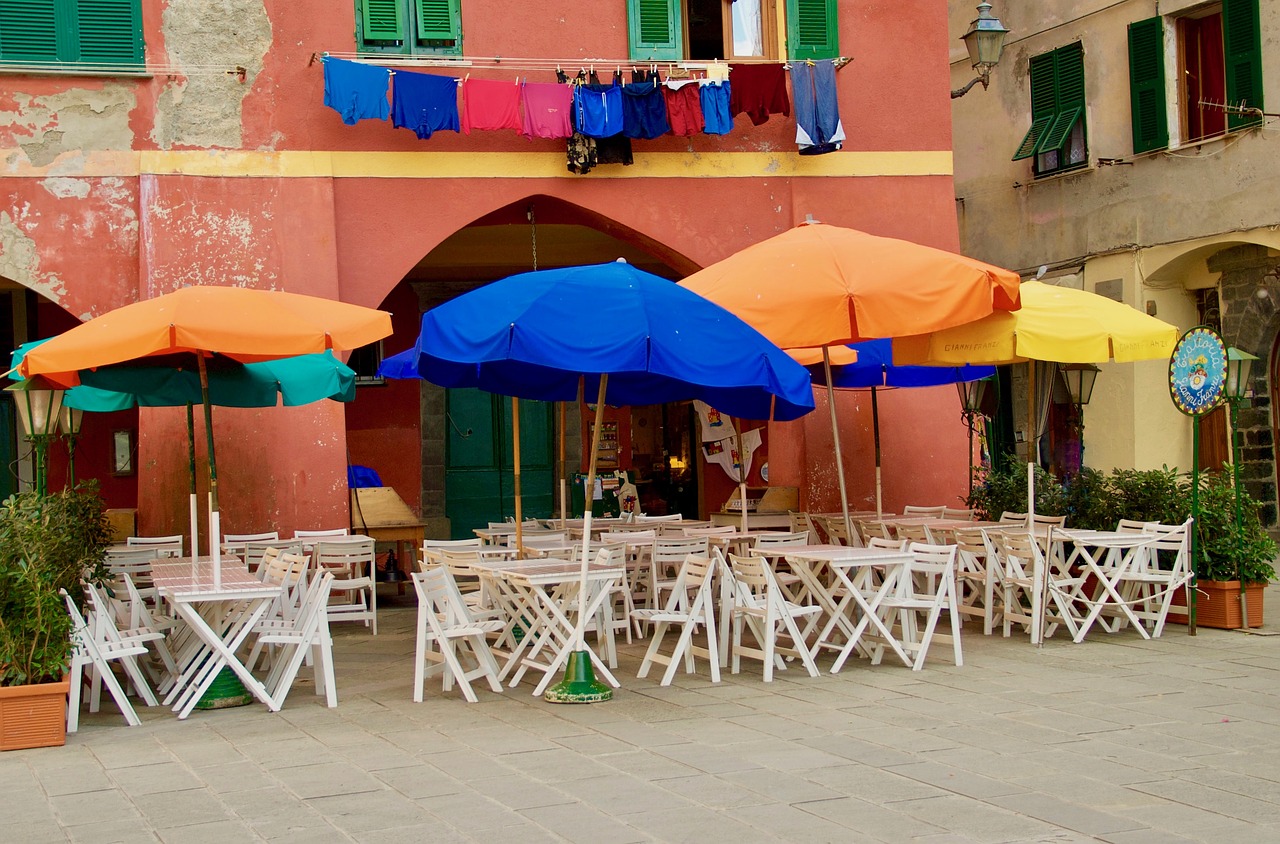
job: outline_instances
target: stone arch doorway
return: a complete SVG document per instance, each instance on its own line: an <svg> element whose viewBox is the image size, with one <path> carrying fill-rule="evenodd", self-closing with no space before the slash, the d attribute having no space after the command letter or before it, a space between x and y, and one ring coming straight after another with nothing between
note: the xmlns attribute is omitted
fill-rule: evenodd
<svg viewBox="0 0 1280 844"><path fill-rule="evenodd" d="M420 381L390 381L359 387L356 401L346 409L349 462L373 467L426 522L428 535L465 535L457 526L459 489L473 500L470 519L510 514L510 467L509 398L496 399L466 391L448 391ZM394 335L382 342L387 356L410 347L417 335L421 312L484 284L527 270L623 260L673 281L699 268L683 254L647 235L595 211L552 196L537 194L519 199L463 225L424 254L380 304L393 313ZM522 471L526 502L533 496L546 516L558 505L558 492L553 492L559 416L556 409L522 401ZM581 457L582 428L577 408L569 407L565 416L566 457L570 476L577 470Z"/></svg>

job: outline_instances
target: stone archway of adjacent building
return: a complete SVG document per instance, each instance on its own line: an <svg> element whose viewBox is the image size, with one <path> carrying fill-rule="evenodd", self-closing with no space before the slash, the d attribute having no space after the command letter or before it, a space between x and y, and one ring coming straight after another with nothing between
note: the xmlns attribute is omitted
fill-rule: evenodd
<svg viewBox="0 0 1280 844"><path fill-rule="evenodd" d="M686 256L648 235L592 210L549 195L531 195L489 212L460 227L425 254L387 295L382 306L397 314L414 313L411 327L405 319L397 322L395 335L382 343L387 355L411 346L417 333L417 315L443 302L482 285L519 272L565 266L608 262L621 258L645 270L674 281L699 268ZM450 510L448 492L453 483L449 456L473 444L481 429L494 438L495 466L483 462L485 449L478 449L474 458L497 479L506 468L501 462L506 404L489 404L478 397L465 397L424 382L413 384L417 407L406 407L403 385L389 385L380 392L359 390L356 403L347 410L348 445L352 463L378 462L368 456L388 442L385 427L416 426L419 478L415 489L402 464L391 468L402 486L418 494L401 496L419 507L429 534L443 535ZM576 409L570 408L564 430L569 471L574 472L581 453L581 430ZM486 407L491 409L477 425L454 418L458 413L477 414ZM558 417L538 422L553 431L559 427ZM529 490L531 468L524 466L525 490ZM500 497L509 496L498 480ZM470 430L472 437L457 439ZM376 411L368 402L379 402Z"/></svg>

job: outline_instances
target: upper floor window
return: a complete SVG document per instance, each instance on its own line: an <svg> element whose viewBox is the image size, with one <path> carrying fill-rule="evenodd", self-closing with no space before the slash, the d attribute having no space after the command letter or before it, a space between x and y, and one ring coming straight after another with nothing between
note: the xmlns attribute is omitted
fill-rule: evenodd
<svg viewBox="0 0 1280 844"><path fill-rule="evenodd" d="M357 42L359 51L404 54L427 54L460 55L462 51L460 0L357 0Z"/></svg>
<svg viewBox="0 0 1280 844"><path fill-rule="evenodd" d="M628 0L630 55L632 59L645 61L778 59L777 2L785 2L787 31L786 50L788 58L834 58L838 56L836 0Z"/></svg>
<svg viewBox="0 0 1280 844"><path fill-rule="evenodd" d="M144 44L139 0L0 0L0 63L23 64L75 64L109 68L140 69L144 62Z"/></svg>
<svg viewBox="0 0 1280 844"><path fill-rule="evenodd" d="M1033 170L1038 177L1082 167L1088 162L1086 138L1083 51L1082 42L1075 42L1056 50L1033 57L1030 62L1031 126L1019 145L1013 159L1034 158Z"/></svg>
<svg viewBox="0 0 1280 844"><path fill-rule="evenodd" d="M1263 98L1259 0L1224 0L1202 6L1172 20L1167 30L1164 18L1154 17L1129 25L1129 51L1134 153L1166 148L1170 142L1168 100L1165 84L1165 31L1176 37L1176 124L1181 142L1195 142L1262 122Z"/></svg>

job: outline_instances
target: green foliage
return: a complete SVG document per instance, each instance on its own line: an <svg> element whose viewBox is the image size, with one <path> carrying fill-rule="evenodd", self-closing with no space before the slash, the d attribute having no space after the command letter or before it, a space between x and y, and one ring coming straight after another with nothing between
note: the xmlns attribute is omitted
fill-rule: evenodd
<svg viewBox="0 0 1280 844"><path fill-rule="evenodd" d="M1205 474L1201 477L1199 499L1198 558L1195 562L1197 577L1202 580L1230 581L1239 579L1249 583L1266 582L1277 576L1272 564L1277 554L1277 546L1264 529L1259 518L1260 504L1242 489L1240 499L1241 521L1240 531L1236 526L1236 501L1231 473L1224 471Z"/></svg>
<svg viewBox="0 0 1280 844"><path fill-rule="evenodd" d="M1027 464L1008 459L1002 467L988 467L975 484L973 492L966 500L966 506L973 508L981 519L998 520L1004 511L1025 513L1027 509ZM1036 512L1045 515L1061 515L1067 512L1068 503L1064 489L1055 477L1040 467L1036 467L1035 474L1036 496Z"/></svg>
<svg viewBox="0 0 1280 844"><path fill-rule="evenodd" d="M31 492L18 493L0 504L0 685L17 685L61 679L70 658L70 622L59 589L79 598L81 579L100 581L105 577L105 550L111 539L104 504L94 484L88 483L43 497Z"/></svg>
<svg viewBox="0 0 1280 844"><path fill-rule="evenodd" d="M1098 530L1113 529L1118 521L1112 490L1105 474L1098 470L1086 467L1066 480L1065 486L1067 501L1068 525L1074 528Z"/></svg>
<svg viewBox="0 0 1280 844"><path fill-rule="evenodd" d="M1175 524L1185 521L1190 513L1190 485L1188 479L1166 465L1160 469L1146 470L1118 469L1113 471L1109 483L1117 508L1111 523L1112 528L1120 518Z"/></svg>

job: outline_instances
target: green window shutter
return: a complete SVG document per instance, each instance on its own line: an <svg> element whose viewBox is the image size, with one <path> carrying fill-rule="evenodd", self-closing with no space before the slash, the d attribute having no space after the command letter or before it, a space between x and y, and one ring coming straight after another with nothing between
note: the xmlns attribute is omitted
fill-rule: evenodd
<svg viewBox="0 0 1280 844"><path fill-rule="evenodd" d="M1051 114L1034 120L1031 127L1021 142L1012 160L1019 160L1031 157L1035 152L1041 138L1054 120L1054 115Z"/></svg>
<svg viewBox="0 0 1280 844"><path fill-rule="evenodd" d="M1165 95L1163 22L1160 16L1129 24L1128 32L1133 152L1139 153L1166 148L1169 142Z"/></svg>
<svg viewBox="0 0 1280 844"><path fill-rule="evenodd" d="M815 59L834 58L838 56L837 0L787 0L787 36L788 56L793 59Z"/></svg>
<svg viewBox="0 0 1280 844"><path fill-rule="evenodd" d="M0 0L0 62L52 62L58 60L54 0Z"/></svg>
<svg viewBox="0 0 1280 844"><path fill-rule="evenodd" d="M1264 108L1263 98L1262 69L1258 0L1224 0L1222 7L1226 86L1226 96L1229 106L1243 105L1261 110ZM1262 123L1262 115L1238 115L1228 113L1228 129L1236 129Z"/></svg>
<svg viewBox="0 0 1280 844"><path fill-rule="evenodd" d="M1055 50L1052 55L1054 62L1056 105L1054 122L1041 138L1036 150L1037 154L1059 149L1065 144L1077 122L1083 119L1085 102L1083 52L1082 44L1077 42Z"/></svg>
<svg viewBox="0 0 1280 844"><path fill-rule="evenodd" d="M138 0L74 0L73 50L77 53L73 60L91 64L120 65L142 65L144 60L140 5Z"/></svg>
<svg viewBox="0 0 1280 844"><path fill-rule="evenodd" d="M404 13L405 7L401 0L363 0L361 9L362 41L405 41L405 22Z"/></svg>
<svg viewBox="0 0 1280 844"><path fill-rule="evenodd" d="M1018 160L1030 157L1036 153L1042 139L1053 123L1057 114L1057 101L1055 63L1055 53L1047 53L1033 57L1030 61L1029 72L1032 112L1032 126L1019 145L1012 160Z"/></svg>
<svg viewBox="0 0 1280 844"><path fill-rule="evenodd" d="M661 60L679 60L683 58L683 30L680 0L628 0L628 18L629 24L630 58L638 60L656 59Z"/></svg>
<svg viewBox="0 0 1280 844"><path fill-rule="evenodd" d="M460 0L415 0L417 10L418 38L422 40L438 40L459 42L461 38L460 11Z"/></svg>

